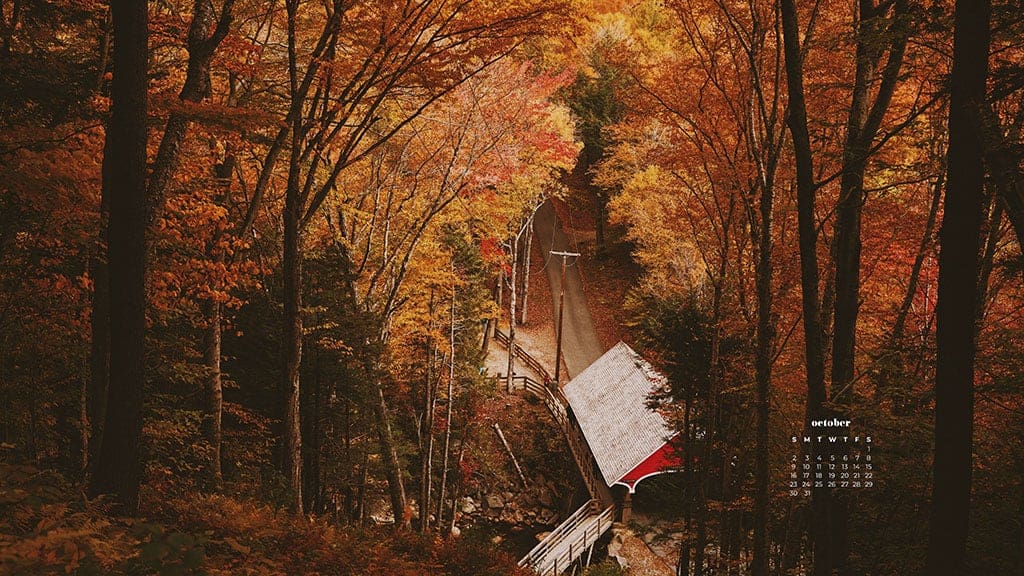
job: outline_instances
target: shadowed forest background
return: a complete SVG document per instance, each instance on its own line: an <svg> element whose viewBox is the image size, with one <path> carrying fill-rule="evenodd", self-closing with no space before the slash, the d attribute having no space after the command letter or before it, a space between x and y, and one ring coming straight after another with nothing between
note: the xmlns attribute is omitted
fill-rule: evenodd
<svg viewBox="0 0 1024 576"><path fill-rule="evenodd" d="M532 216L546 200L568 216L601 338L623 338L665 373L668 384L649 398L676 429L683 468L662 486L665 521L678 536L676 575L1024 575L1024 139L1024 7L1019 0L157 0L0 0L0 575L73 574L525 574L503 528L466 512L465 499L496 489L529 501L491 427L500 423L528 477L570 504L581 480L542 407L511 396L483 367L496 326L552 322L548 299L527 307ZM872 489L789 495L790 438L820 418L847 419L876 441L877 471ZM605 563L588 574L618 573Z"/></svg>

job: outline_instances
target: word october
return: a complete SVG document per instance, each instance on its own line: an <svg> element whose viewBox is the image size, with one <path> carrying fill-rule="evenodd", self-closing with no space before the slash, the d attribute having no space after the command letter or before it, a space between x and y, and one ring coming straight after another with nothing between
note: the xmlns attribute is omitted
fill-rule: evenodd
<svg viewBox="0 0 1024 576"><path fill-rule="evenodd" d="M828 419L824 420L812 420L810 424L812 428L813 427L850 427L851 420Z"/></svg>

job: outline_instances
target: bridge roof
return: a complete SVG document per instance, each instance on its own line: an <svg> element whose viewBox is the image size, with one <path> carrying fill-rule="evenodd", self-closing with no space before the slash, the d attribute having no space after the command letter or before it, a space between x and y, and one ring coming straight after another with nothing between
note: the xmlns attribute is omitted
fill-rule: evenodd
<svg viewBox="0 0 1024 576"><path fill-rule="evenodd" d="M620 342L565 385L563 392L587 441L608 487L620 481L635 468L660 450L674 433L661 415L646 406L646 399L652 389L665 383L664 377L625 343Z"/></svg>

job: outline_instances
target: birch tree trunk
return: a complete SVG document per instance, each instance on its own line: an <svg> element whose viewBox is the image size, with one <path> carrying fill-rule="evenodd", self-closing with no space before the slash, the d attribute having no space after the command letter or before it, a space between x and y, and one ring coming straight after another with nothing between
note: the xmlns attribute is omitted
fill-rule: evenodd
<svg viewBox="0 0 1024 576"><path fill-rule="evenodd" d="M533 218L532 215L526 226L526 235L524 253L524 266L521 310L520 323L525 325L527 322L527 316L529 289L533 227Z"/></svg>
<svg viewBox="0 0 1024 576"><path fill-rule="evenodd" d="M433 369L435 352L432 335L433 325L434 299L433 289L431 295L428 307L428 319L426 349L426 377L424 383L424 396L421 447L421 489L419 507L420 532L425 533L429 530L429 512L431 507L432 475L433 468L432 463L434 437L433 433L435 401L436 397L434 383Z"/></svg>
<svg viewBox="0 0 1024 576"><path fill-rule="evenodd" d="M509 315L510 321L509 326L508 349L507 371L506 376L506 391L511 393L513 386L514 363L515 355L516 294L516 285L518 250L518 234L512 236L510 249L511 261L509 284L510 288L509 303Z"/></svg>
<svg viewBox="0 0 1024 576"><path fill-rule="evenodd" d="M455 364L456 344L455 340L456 308L456 288L453 284L452 290L450 314L449 347L449 368L447 386L447 399L445 419L445 431L442 461L437 510L437 525L439 532L444 525L444 511L445 495L449 464L452 418L453 414L454 392Z"/></svg>

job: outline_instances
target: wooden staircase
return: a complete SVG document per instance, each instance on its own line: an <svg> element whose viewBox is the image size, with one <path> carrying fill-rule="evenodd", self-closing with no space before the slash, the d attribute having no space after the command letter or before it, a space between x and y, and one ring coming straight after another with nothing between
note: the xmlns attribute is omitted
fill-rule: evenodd
<svg viewBox="0 0 1024 576"><path fill-rule="evenodd" d="M610 490L597 471L596 462L579 426L569 415L568 402L560 389L556 388L549 374L539 363L517 344L514 348L515 355L538 374L545 378L546 383L540 383L527 376L512 376L512 390L523 391L544 403L565 436L591 499L564 521L519 562L519 566L530 567L542 576L557 576L568 570L586 554L584 562L588 563L595 543L613 524L615 504ZM507 347L508 337L496 329L495 339ZM499 381L505 381L505 377L498 375Z"/></svg>
<svg viewBox="0 0 1024 576"><path fill-rule="evenodd" d="M588 565L595 545L601 537L613 525L614 506L601 507L599 500L591 500L566 519L519 562L519 566L531 568L541 576L557 576L577 565L577 561L583 559L582 565Z"/></svg>

